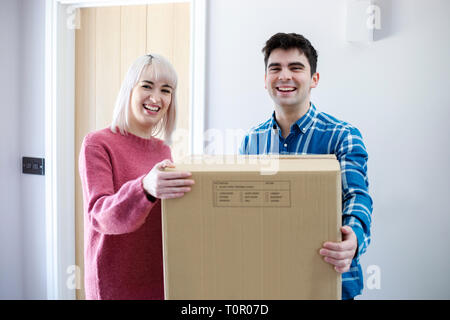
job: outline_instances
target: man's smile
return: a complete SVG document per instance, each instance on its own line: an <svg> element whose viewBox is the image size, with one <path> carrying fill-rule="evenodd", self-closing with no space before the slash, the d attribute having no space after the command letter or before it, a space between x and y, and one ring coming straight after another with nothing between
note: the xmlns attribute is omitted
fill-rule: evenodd
<svg viewBox="0 0 450 320"><path fill-rule="evenodd" d="M276 90L283 93L296 91L297 89L296 87L288 86L278 86L280 87L276 87Z"/></svg>

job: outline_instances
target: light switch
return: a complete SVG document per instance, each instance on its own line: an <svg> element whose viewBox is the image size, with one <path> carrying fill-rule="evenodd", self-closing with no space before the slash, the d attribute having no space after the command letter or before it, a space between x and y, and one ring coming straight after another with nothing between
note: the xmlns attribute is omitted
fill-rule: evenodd
<svg viewBox="0 0 450 320"><path fill-rule="evenodd" d="M22 168L23 168L22 172L26 174L30 174L45 175L45 160L46 159L42 158L22 157Z"/></svg>

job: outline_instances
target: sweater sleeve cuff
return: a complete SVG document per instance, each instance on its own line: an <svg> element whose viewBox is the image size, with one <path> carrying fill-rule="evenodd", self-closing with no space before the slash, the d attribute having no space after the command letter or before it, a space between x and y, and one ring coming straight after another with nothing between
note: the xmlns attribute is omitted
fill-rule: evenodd
<svg viewBox="0 0 450 320"><path fill-rule="evenodd" d="M142 190L144 193L146 197L149 202L154 203L157 201L157 198L152 195L146 191L144 187L143 182L145 176L146 175L142 176L141 180L141 184Z"/></svg>
<svg viewBox="0 0 450 320"><path fill-rule="evenodd" d="M150 194L148 193L144 190L144 192L147 198L147 200L153 203L155 203L157 199L158 198L156 198Z"/></svg>
<svg viewBox="0 0 450 320"><path fill-rule="evenodd" d="M355 255L353 259L358 260L360 258L363 245L364 241L364 233L362 228L357 225L354 225L350 226L354 232L357 238L357 247Z"/></svg>

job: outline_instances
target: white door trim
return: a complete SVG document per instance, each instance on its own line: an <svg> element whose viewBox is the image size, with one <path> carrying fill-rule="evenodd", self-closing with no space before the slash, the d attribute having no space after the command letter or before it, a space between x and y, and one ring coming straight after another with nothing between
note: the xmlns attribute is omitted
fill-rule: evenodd
<svg viewBox="0 0 450 320"><path fill-rule="evenodd" d="M45 147L46 169L45 185L46 199L46 247L47 299L76 299L75 276L77 270L75 263L75 174L74 133L75 109L75 30L68 25L68 20L73 20L74 8L81 7L146 4L176 2L191 2L191 59L190 63L191 95L190 105L191 109L190 147L191 153L202 154L203 149L205 78L206 22L206 0L135 0L131 1L121 0L46 0L45 79Z"/></svg>

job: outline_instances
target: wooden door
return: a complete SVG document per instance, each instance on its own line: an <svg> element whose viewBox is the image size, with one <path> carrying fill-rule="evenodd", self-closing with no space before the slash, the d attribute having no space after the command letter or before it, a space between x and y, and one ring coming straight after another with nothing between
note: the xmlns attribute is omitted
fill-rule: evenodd
<svg viewBox="0 0 450 320"><path fill-rule="evenodd" d="M166 57L173 65L178 75L178 103L176 128L182 132L188 132L190 115L189 105L190 93L189 71L190 51L190 3L169 3L137 6L118 6L80 9L80 29L76 29L75 75L75 117L76 209L76 264L80 268L81 288L77 290L77 299L84 299L84 280L83 202L81 185L78 169L78 158L83 137L89 132L107 127L111 123L115 101L122 81L131 63L138 57L147 53L158 53ZM175 160L188 150L188 140L185 134L174 134L174 142L171 147Z"/></svg>

